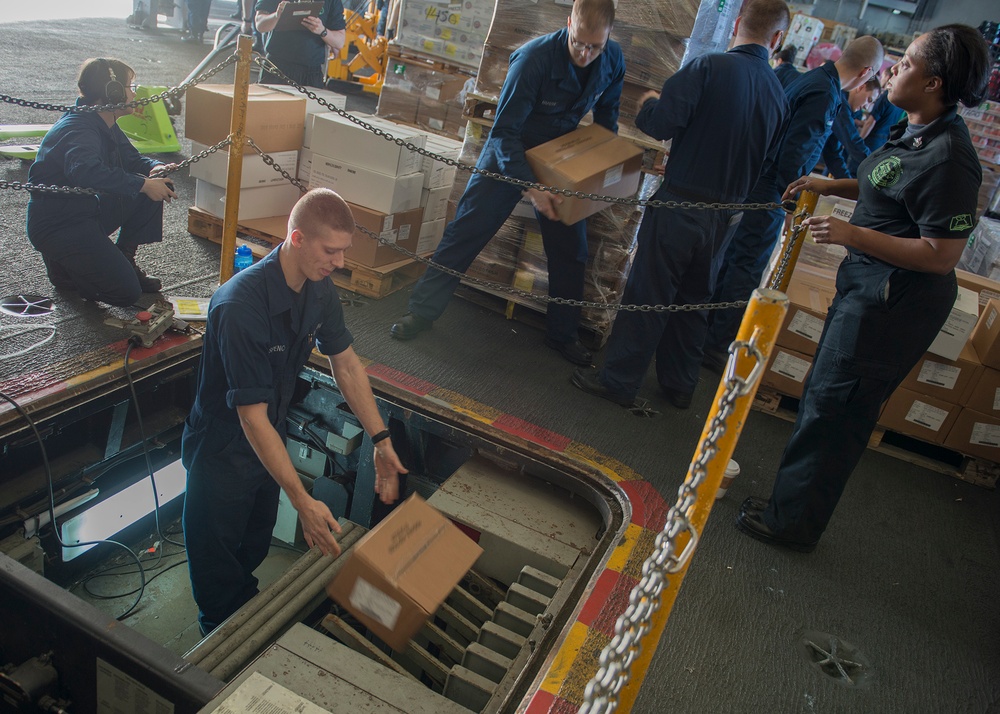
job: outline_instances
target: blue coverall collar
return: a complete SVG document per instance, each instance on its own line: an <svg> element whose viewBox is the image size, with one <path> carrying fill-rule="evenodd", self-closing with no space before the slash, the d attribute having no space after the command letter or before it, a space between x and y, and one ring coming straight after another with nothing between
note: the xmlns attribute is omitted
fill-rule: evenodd
<svg viewBox="0 0 1000 714"><path fill-rule="evenodd" d="M295 295L287 283L279 260L280 244L266 256L262 260L268 299L269 315L273 316L292 310ZM303 291L308 290L308 279L303 287Z"/></svg>
<svg viewBox="0 0 1000 714"><path fill-rule="evenodd" d="M767 48L761 45L754 43L747 43L733 47L727 52L739 52L753 55L765 60L769 59L769 54Z"/></svg>

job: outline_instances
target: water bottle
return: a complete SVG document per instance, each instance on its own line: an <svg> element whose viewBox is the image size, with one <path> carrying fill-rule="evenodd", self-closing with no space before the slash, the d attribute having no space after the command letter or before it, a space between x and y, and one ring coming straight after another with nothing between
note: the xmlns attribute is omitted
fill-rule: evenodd
<svg viewBox="0 0 1000 714"><path fill-rule="evenodd" d="M252 252L249 246L245 244L243 244L236 249L234 264L234 273L238 273L242 270L251 266L253 262Z"/></svg>

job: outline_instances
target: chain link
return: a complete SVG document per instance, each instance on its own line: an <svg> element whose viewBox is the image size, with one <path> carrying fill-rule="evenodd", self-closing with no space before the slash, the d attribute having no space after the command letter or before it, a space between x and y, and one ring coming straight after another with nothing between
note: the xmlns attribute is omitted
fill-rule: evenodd
<svg viewBox="0 0 1000 714"><path fill-rule="evenodd" d="M798 238L804 227L802 222L811 215L807 210L794 215L792 220L791 233L778 265L771 279L769 286L772 289L777 289L781 285L788 268L790 264L794 246Z"/></svg>
<svg viewBox="0 0 1000 714"><path fill-rule="evenodd" d="M179 96L192 86L203 82L209 79L237 61L237 55L233 54L228 57L220 64L196 77L173 88L169 88L160 94L134 100L128 103L103 105L61 105L37 102L13 97L5 94L0 94L0 102L26 107L50 111L58 111L71 113L108 112L125 108L134 108L169 99Z"/></svg>
<svg viewBox="0 0 1000 714"><path fill-rule="evenodd" d="M718 453L718 442L725 434L728 420L733 412L736 400L749 392L762 370L763 356L757 345L755 333L748 342L733 342L724 382L725 388L698 455L684 481L679 487L677 500L668 513L664 528L655 538L653 551L643 563L641 580L631 591L627 608L616 622L614 636L600 653L598 670L585 688L584 701L579 710L581 714L611 713L616 710L620 692L629 679L631 665L640 653L642 640L650 630L652 617L660 609L662 593L667 585L667 574L679 572L693 553L699 536L690 520L697 497L697 490L707 477L707 465ZM750 375L744 379L735 374L736 354L744 349L756 361ZM683 532L690 533L690 539L682 554L675 554L677 536Z"/></svg>
<svg viewBox="0 0 1000 714"><path fill-rule="evenodd" d="M701 201L664 201L653 199L620 198L553 187L508 176L462 163L457 160L441 156L382 130L343 110L334 106L306 87L294 82L266 57L254 56L253 60L266 71L280 77L292 87L312 100L369 132L408 150L461 170L513 185L524 190L535 189L568 197L619 204L624 206L705 210L732 210L736 211L759 210L783 210L790 213L794 211L795 201L760 203L713 203Z"/></svg>

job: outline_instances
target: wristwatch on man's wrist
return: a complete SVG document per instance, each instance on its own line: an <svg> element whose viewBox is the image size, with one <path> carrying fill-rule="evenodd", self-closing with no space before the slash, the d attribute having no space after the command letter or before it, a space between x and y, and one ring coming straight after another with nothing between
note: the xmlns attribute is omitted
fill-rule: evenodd
<svg viewBox="0 0 1000 714"><path fill-rule="evenodd" d="M328 33L328 29L324 28L322 32L319 35L320 38L324 38L326 37Z"/></svg>

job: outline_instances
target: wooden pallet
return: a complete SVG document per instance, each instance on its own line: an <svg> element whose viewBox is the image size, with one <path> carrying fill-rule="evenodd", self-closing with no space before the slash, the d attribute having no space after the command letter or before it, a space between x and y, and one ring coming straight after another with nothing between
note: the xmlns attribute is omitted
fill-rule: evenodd
<svg viewBox="0 0 1000 714"><path fill-rule="evenodd" d="M948 475L985 488L995 489L1000 476L1000 464L969 456L942 446L926 442L908 435L898 433L878 426L869 439L868 448L929 470ZM754 410L767 413L787 421L794 422L797 416L799 400L792 396L781 394L770 388L759 388L752 406Z"/></svg>
<svg viewBox="0 0 1000 714"><path fill-rule="evenodd" d="M400 261L377 267L370 267L346 259L345 268L336 271L330 276L337 286L374 299L382 298L396 291L414 284L425 271L425 265L410 259ZM287 218L277 217L240 222L237 227L238 235L258 240L247 244L257 259L264 257L278 244L282 242ZM188 217L188 230L193 235L221 244L222 240L223 220L198 208L190 207Z"/></svg>

